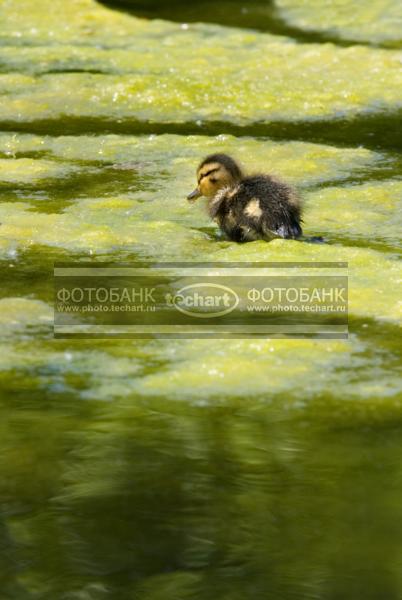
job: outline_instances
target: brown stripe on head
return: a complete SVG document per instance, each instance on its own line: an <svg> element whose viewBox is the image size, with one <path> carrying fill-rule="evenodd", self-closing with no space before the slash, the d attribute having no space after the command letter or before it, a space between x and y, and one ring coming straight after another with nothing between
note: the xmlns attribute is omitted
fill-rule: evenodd
<svg viewBox="0 0 402 600"><path fill-rule="evenodd" d="M208 172L209 168L213 168L223 166L230 175L232 180L239 181L243 176L242 172L239 166L234 159L227 155L222 153L217 153L208 156L201 162L197 170L198 176L203 173Z"/></svg>

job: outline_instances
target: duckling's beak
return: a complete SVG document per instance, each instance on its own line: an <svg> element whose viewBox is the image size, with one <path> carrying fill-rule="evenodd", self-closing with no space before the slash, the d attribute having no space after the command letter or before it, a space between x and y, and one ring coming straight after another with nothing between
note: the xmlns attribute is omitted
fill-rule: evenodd
<svg viewBox="0 0 402 600"><path fill-rule="evenodd" d="M194 191L187 196L187 200L191 202L193 202L202 195L199 189L197 187Z"/></svg>

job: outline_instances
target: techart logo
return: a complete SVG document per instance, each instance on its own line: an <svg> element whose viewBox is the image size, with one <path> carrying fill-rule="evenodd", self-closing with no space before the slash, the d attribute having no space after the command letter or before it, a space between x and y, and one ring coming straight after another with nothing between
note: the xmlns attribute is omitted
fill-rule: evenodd
<svg viewBox="0 0 402 600"><path fill-rule="evenodd" d="M200 318L207 318L220 317L228 314L234 310L239 304L239 297L233 290L223 285L210 283L200 283L189 285L184 287L174 294L166 294L166 301L169 306L173 306L179 311L188 316Z"/></svg>

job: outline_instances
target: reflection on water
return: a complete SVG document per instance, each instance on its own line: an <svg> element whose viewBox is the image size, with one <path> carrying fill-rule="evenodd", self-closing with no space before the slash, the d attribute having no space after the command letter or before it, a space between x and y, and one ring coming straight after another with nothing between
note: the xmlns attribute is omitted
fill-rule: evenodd
<svg viewBox="0 0 402 600"><path fill-rule="evenodd" d="M85 598L198 599L216 598L245 599L288 598L397 599L401 591L400 537L402 481L400 471L401 427L396 423L373 428L363 420L352 427L344 420L333 424L301 413L286 416L282 410L246 400L205 407L136 398L113 405L79 405L61 396L44 414L39 405L15 414L10 423L2 427L2 592L13 598Z"/></svg>

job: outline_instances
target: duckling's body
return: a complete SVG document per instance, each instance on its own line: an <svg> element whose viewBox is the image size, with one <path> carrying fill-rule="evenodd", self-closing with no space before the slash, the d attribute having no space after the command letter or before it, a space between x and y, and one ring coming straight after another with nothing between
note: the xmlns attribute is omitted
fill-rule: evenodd
<svg viewBox="0 0 402 600"><path fill-rule="evenodd" d="M276 237L295 239L302 235L301 223L301 209L300 202L295 192L286 184L268 175L257 175L245 177L236 162L229 156L222 154L216 154L208 157L200 164L197 171L198 187L187 199L191 200L203 195L208 198L208 210L209 214L231 240L238 242L245 242L259 239L270 240Z"/></svg>
<svg viewBox="0 0 402 600"><path fill-rule="evenodd" d="M244 178L235 186L221 189L208 203L208 209L210 216L216 220L220 227L230 239L239 242L252 241L258 239L270 240L276 237L289 238L298 238L302 232L300 225L300 211L296 197L288 186L265 175L256 175Z"/></svg>

